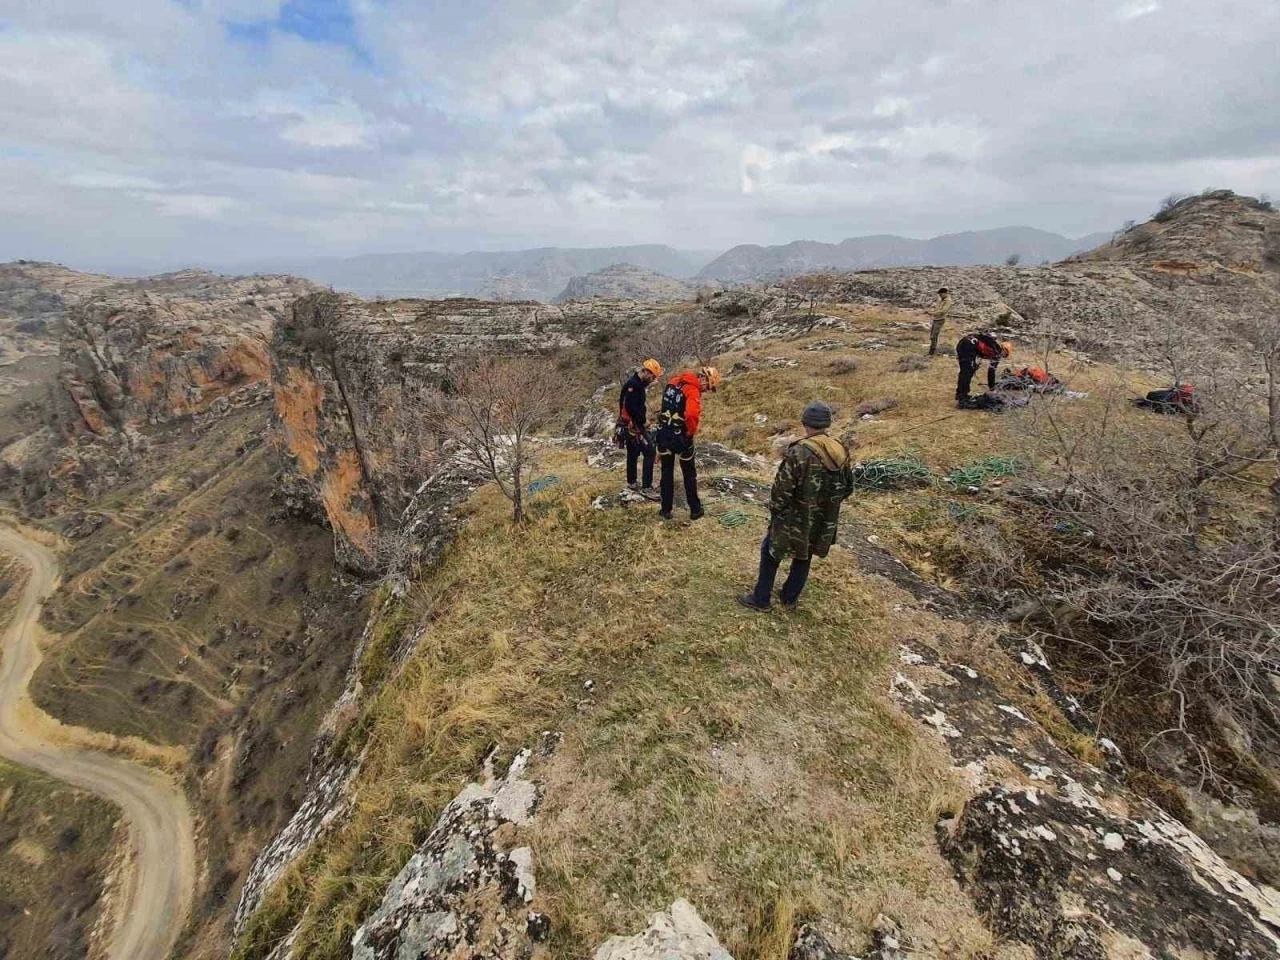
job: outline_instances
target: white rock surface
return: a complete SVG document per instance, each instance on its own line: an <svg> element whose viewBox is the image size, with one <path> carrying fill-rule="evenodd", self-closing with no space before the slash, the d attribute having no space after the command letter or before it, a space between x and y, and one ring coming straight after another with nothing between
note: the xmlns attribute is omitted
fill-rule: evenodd
<svg viewBox="0 0 1280 960"><path fill-rule="evenodd" d="M641 933L628 937L613 937L600 946L594 954L594 960L733 960L691 904L682 898L674 901L668 910L652 914L648 928Z"/></svg>

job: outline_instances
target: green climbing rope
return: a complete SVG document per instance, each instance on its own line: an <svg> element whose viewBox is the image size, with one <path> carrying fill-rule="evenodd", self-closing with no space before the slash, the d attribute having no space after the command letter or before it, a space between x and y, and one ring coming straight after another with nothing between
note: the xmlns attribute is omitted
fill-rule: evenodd
<svg viewBox="0 0 1280 960"><path fill-rule="evenodd" d="M1015 458L992 456L956 467L943 478L946 482L955 486L968 487L980 486L992 480L1016 474L1020 466Z"/></svg>
<svg viewBox="0 0 1280 960"><path fill-rule="evenodd" d="M855 466L853 473L855 486L866 489L894 489L911 486L926 486L932 483L933 478L928 468L916 456L905 456L896 458L886 458L869 460Z"/></svg>
<svg viewBox="0 0 1280 960"><path fill-rule="evenodd" d="M722 515L718 519L719 524L727 528L735 528L740 527L748 523L753 518L749 515L741 510L734 509Z"/></svg>

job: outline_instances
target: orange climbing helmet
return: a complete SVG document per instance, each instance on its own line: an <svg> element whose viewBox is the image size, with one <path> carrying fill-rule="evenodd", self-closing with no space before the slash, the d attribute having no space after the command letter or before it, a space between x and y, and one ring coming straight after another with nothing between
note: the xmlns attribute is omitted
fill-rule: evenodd
<svg viewBox="0 0 1280 960"><path fill-rule="evenodd" d="M722 381L721 373L713 366L704 366L699 369L698 374L706 383L706 388L713 392L718 388Z"/></svg>
<svg viewBox="0 0 1280 960"><path fill-rule="evenodd" d="M649 373L656 379L661 377L663 373L663 368L655 358L649 358L642 363L641 368Z"/></svg>
<svg viewBox="0 0 1280 960"><path fill-rule="evenodd" d="M1012 355L1013 347L1012 341L1001 341L1000 345L1002 350L1002 357L1007 358Z"/></svg>

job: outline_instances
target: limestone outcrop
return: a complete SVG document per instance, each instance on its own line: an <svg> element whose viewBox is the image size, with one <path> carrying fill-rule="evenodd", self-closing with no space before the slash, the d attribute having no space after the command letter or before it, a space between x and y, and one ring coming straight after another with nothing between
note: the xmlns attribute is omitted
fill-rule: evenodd
<svg viewBox="0 0 1280 960"><path fill-rule="evenodd" d="M971 793L958 815L940 821L938 844L994 933L1026 943L1038 958L1164 955L1258 958L1275 956L1280 949L1280 893L1244 878L1192 831L1125 787L1113 774L1085 763L1063 749L1029 715L1003 700L996 686L969 666L940 659L930 648L920 645L900 650L900 668L892 683L893 698L945 744Z"/></svg>
<svg viewBox="0 0 1280 960"><path fill-rule="evenodd" d="M538 788L524 776L533 751L520 752L501 778L494 774L492 757L486 764L486 779L469 785L445 808L425 841L389 886L380 906L358 929L352 941L352 960L396 960L409 957L461 960L502 957L517 960L533 956L534 945L549 933L547 918L530 906L537 894L531 849L518 841L519 828L530 822L538 801Z"/></svg>
<svg viewBox="0 0 1280 960"><path fill-rule="evenodd" d="M679 301L692 299L696 290L692 284L640 267L624 263L619 263L583 276L576 276L570 279L564 289L556 298L556 302L595 298L618 299L629 299L643 301Z"/></svg>
<svg viewBox="0 0 1280 960"><path fill-rule="evenodd" d="M681 898L674 901L668 909L651 915L647 930L633 936L610 938L593 953L593 960L734 960L690 902Z"/></svg>

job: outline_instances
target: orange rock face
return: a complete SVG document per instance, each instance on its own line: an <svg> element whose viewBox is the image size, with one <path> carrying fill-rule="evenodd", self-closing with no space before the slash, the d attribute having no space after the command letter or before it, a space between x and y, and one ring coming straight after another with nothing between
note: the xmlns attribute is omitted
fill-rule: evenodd
<svg viewBox="0 0 1280 960"><path fill-rule="evenodd" d="M117 285L70 307L66 321L68 336L63 344L61 381L79 415L71 427L100 435L115 430L158 424L206 413L222 399L267 382L270 373L269 336L276 317L295 297L312 289L308 283L287 278L226 278L195 271Z"/></svg>

